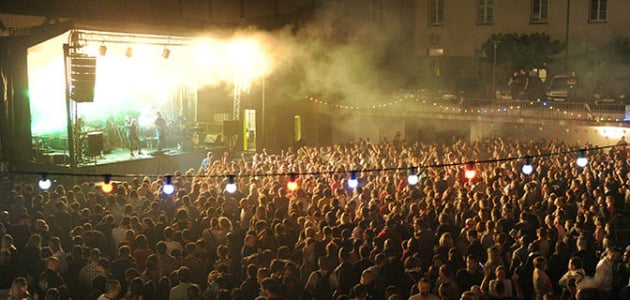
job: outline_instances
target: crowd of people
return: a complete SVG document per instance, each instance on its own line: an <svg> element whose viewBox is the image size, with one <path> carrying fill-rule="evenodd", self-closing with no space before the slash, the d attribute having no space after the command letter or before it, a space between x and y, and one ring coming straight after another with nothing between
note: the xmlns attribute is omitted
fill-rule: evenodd
<svg viewBox="0 0 630 300"><path fill-rule="evenodd" d="M199 169L173 173L172 182L177 190L171 196L162 193L165 177L130 178L116 185L114 191L106 195L90 182L66 186L59 184L44 192L28 184L14 184L11 194L2 197L0 219L0 287L8 292L8 299L143 299L209 299L213 300L296 299L630 299L628 233L622 224L630 202L630 171L625 144L586 151L589 163L584 169L575 165L575 146L552 140L519 141L496 138L473 142L453 139L450 144L428 144L397 139L375 143L365 139L324 147L303 146L273 154L262 151L249 158L229 159L229 155L208 153ZM530 176L521 173L522 160L507 158L530 156L534 171ZM462 176L468 161L476 161L477 176L471 179ZM406 180L411 171L417 174L420 181L413 186ZM224 189L228 183L236 183L237 191L231 194ZM347 183L352 176L358 178L358 187L350 188ZM289 189L288 182L296 182L298 187Z"/></svg>

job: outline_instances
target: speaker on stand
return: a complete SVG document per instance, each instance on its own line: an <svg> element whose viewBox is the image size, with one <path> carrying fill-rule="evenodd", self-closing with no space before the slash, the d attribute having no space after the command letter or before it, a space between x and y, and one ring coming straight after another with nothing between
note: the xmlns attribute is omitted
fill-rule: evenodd
<svg viewBox="0 0 630 300"><path fill-rule="evenodd" d="M94 95L96 71L96 57L84 55L85 54L73 54L70 58L70 79L71 83L70 88L70 98L76 102L94 102Z"/></svg>

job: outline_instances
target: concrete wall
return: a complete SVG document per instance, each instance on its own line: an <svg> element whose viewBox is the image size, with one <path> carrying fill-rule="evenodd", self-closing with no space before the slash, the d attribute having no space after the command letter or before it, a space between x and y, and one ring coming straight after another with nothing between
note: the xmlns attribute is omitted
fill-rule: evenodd
<svg viewBox="0 0 630 300"><path fill-rule="evenodd" d="M339 115L319 122L317 117L306 116L309 125L304 128L304 136L309 145L326 145L328 141L335 143L344 143L351 139L368 138L375 143L384 139L391 140L397 132L401 132L401 137L409 141L419 141L429 143L450 143L457 138L462 138L468 141L473 141L491 137L501 137L505 139L531 140L540 138L562 141L572 145L584 145L588 144L600 146L613 145L623 136L630 140L630 124L620 123L614 123L593 125L589 124L573 124L564 121L510 122L498 122L494 120L458 120L434 119L426 117L374 115L366 116L354 116L346 114ZM325 137L330 131L331 137Z"/></svg>

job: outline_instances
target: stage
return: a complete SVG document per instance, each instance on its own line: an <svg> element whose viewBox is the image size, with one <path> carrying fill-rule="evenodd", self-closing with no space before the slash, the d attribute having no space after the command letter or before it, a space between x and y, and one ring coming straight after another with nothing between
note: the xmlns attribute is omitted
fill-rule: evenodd
<svg viewBox="0 0 630 300"><path fill-rule="evenodd" d="M140 176L149 175L161 175L172 174L176 171L185 171L192 168L196 171L199 169L201 161L206 155L209 150L216 154L221 155L229 149L222 145L205 145L202 147L196 147L188 149L179 149L175 147L166 148L161 151L150 149L149 150L143 149L139 156L136 151L132 157L128 148L116 148L98 155L83 158L77 162L77 166L73 169L69 163L69 157L66 152L56 151L42 154L40 160L34 161L32 168L42 172L66 172L78 174L91 174L136 175Z"/></svg>

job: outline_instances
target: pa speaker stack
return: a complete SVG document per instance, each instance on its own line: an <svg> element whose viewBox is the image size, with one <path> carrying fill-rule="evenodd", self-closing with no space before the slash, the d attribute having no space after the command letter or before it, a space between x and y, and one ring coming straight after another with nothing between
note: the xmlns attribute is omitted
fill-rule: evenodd
<svg viewBox="0 0 630 300"><path fill-rule="evenodd" d="M70 92L70 98L77 102L94 102L94 95L96 72L96 57L79 54L75 54L70 57L70 77L71 81Z"/></svg>

